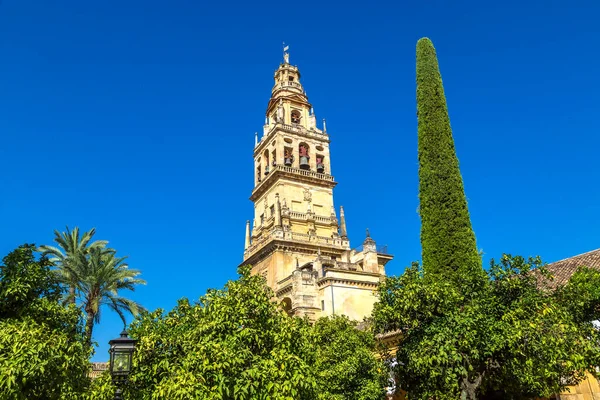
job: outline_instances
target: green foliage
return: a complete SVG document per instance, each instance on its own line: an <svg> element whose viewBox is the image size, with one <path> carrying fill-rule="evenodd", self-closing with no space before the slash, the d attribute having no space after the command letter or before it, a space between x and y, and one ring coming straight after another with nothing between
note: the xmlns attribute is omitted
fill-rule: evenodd
<svg viewBox="0 0 600 400"><path fill-rule="evenodd" d="M45 256L51 256L50 260L57 268L57 273L59 280L69 288L69 294L66 299L67 302L75 304L76 298L76 291L80 276L79 270L91 250L97 248L105 248L108 242L103 240L91 242L95 232L95 227L80 236L79 228L75 227L72 231L67 227L65 232L54 231L55 236L54 240L59 247L44 245L38 249Z"/></svg>
<svg viewBox="0 0 600 400"><path fill-rule="evenodd" d="M73 399L80 395L90 382L87 377L88 367L89 348L83 344L83 332L80 312L73 306L64 307L59 303L63 293L50 268L50 263L44 256L36 261L34 245L23 245L6 256L0 269L0 399Z"/></svg>
<svg viewBox="0 0 600 400"><path fill-rule="evenodd" d="M114 395L116 387L113 385L111 376L109 371L104 371L100 376L93 380L88 390L85 395L81 397L81 400L114 400Z"/></svg>
<svg viewBox="0 0 600 400"><path fill-rule="evenodd" d="M318 395L318 399L337 400L379 400L385 398L385 388L388 384L388 369L381 360L374 357L376 346L373 333L356 329L356 322L350 320L344 316L335 316L331 318L322 318L316 321L312 330L312 337L315 348L314 353L314 366L312 370L316 371L320 389Z"/></svg>
<svg viewBox="0 0 600 400"><path fill-rule="evenodd" d="M40 247L42 254L51 256L50 261L57 267L56 271L59 281L69 288L68 303L76 304L77 298L86 314L85 334L87 343L91 345L94 325L100 322L100 312L103 305L116 312L126 325L125 314L129 313L135 315L142 309L141 305L125 297L118 295L121 290L135 290L136 285L145 284L145 281L137 277L141 271L129 269L125 261L127 257L116 257L116 250L105 247L109 242L102 240L92 241L95 232L94 228L80 235L79 227L75 227L72 232L67 226L66 232L55 231L55 241L59 247L45 245Z"/></svg>
<svg viewBox="0 0 600 400"><path fill-rule="evenodd" d="M382 398L386 373L381 362L376 360L371 350L375 347L372 334L357 331L352 322L342 318L318 321L314 328L305 319L289 318L280 306L272 301L273 294L260 276L250 276L250 268L241 268L239 280L228 282L223 290L211 290L194 305L184 299L168 314L160 310L140 315L130 327L130 335L139 340L134 362L134 370L124 397L129 400L172 399L342 399L373 400ZM112 390L106 382L94 389L93 395L100 399L106 398L106 392Z"/></svg>
<svg viewBox="0 0 600 400"><path fill-rule="evenodd" d="M570 314L574 317L576 321L583 323L591 321L600 320L600 285L597 284L600 282L600 271L590 268L580 267L570 279L569 284L558 289L557 295L561 300L569 309Z"/></svg>
<svg viewBox="0 0 600 400"><path fill-rule="evenodd" d="M417 66L416 71L417 87L418 142L420 215L422 224L421 231L422 255L423 265L426 273L447 277L455 280L457 285L466 285L465 290L470 290L471 283L478 284L481 277L481 259L477 251L475 236L472 228L453 138L440 71L434 46L429 39L423 38L417 42Z"/></svg>
<svg viewBox="0 0 600 400"><path fill-rule="evenodd" d="M87 315L85 332L87 342L91 344L94 323L99 323L101 306L105 305L119 315L125 325L125 313L136 315L143 309L141 305L132 300L119 295L120 291L127 290L134 291L136 285L145 284L145 281L137 277L141 271L128 268L125 257L117 257L115 251L111 249L93 248L78 269L78 277L77 288L80 295L83 308Z"/></svg>
<svg viewBox="0 0 600 400"><path fill-rule="evenodd" d="M580 382L589 366L598 364L600 338L588 318L596 316L591 312L583 319L572 313L573 304L585 304L587 309L599 309L598 297L589 294L585 289L588 285L600 285L600 274L586 270L581 270L572 282L556 291L543 290L538 284L538 276L547 274L538 258L528 259L504 255L497 264L493 261L485 283L476 294L465 295L449 281L427 279L418 265L409 268L402 276L388 278L379 290L380 302L375 306L374 321L379 332L401 327L403 336L397 355L396 377L402 389L407 390L411 399L456 399L461 396L472 400L483 393L502 390L504 399L546 397L563 389L565 385ZM539 274L530 273L535 267Z"/></svg>

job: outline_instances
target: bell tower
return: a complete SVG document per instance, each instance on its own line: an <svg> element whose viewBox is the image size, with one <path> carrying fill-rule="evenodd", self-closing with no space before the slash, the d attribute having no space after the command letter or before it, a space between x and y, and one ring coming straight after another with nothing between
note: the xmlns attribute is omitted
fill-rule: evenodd
<svg viewBox="0 0 600 400"><path fill-rule="evenodd" d="M254 187L250 199L254 204L254 217L252 226L247 221L243 265L251 264L253 273L263 275L291 315L308 315L312 320L323 315L344 314L357 321L370 314L375 298L373 293L381 278L385 276L385 264L393 258L368 235L363 247L352 249L347 235L344 211L340 208L340 220L336 214L333 198L333 189L337 184L332 176L329 148L330 142L324 120L322 128L318 128L315 114L300 80L299 67L289 64L289 53L284 52L284 61L275 72L271 97L268 103L262 137L256 136L254 151Z"/></svg>

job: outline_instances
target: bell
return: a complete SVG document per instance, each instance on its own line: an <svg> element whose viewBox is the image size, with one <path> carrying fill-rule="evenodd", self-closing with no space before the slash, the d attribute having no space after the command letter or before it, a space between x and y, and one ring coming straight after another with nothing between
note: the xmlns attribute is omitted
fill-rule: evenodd
<svg viewBox="0 0 600 400"><path fill-rule="evenodd" d="M317 164L317 172L322 173L323 173L325 169L324 164Z"/></svg>
<svg viewBox="0 0 600 400"><path fill-rule="evenodd" d="M301 156L300 159L300 168L303 169L307 170L310 169L309 163L308 160L309 160L308 157L304 156Z"/></svg>
<svg viewBox="0 0 600 400"><path fill-rule="evenodd" d="M285 158L284 162L285 166L291 167L293 162L291 158Z"/></svg>

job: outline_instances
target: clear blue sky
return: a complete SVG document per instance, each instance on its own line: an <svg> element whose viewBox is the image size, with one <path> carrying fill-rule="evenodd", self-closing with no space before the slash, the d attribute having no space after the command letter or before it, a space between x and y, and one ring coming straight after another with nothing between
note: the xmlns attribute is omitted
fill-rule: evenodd
<svg viewBox="0 0 600 400"><path fill-rule="evenodd" d="M180 297L198 298L209 287L220 287L235 275L242 257L245 221L253 216L249 197L253 182L252 152L255 131L260 131L283 41L291 45L291 63L299 65L303 82L319 120L326 117L331 138L332 171L339 184L334 193L337 207L344 204L352 246L361 245L367 226L378 244L387 244L396 257L388 266L388 274L399 274L411 261L420 259L415 88L415 41L428 35L437 47L460 162L479 248L485 252L486 261L503 253L541 256L550 262L600 247L600 167L599 32L597 25L600 5L593 1L437 1L338 3L317 2L87 1L0 0L0 252L2 256L23 242L51 243L54 229L97 227L97 238L107 239L149 282L132 296L150 308L171 308ZM95 359L107 359L106 342L122 330L117 317L106 313L94 336L101 345Z"/></svg>

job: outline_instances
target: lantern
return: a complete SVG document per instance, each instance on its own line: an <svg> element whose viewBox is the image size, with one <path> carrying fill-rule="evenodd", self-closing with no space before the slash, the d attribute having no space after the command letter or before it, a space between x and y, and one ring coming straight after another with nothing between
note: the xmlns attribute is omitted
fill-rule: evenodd
<svg viewBox="0 0 600 400"><path fill-rule="evenodd" d="M121 399L122 387L126 382L131 371L132 357L135 350L135 346L136 340L129 338L127 333L124 329L120 335L120 337L109 341L110 367L110 371L113 382L117 387L115 395L115 400Z"/></svg>

